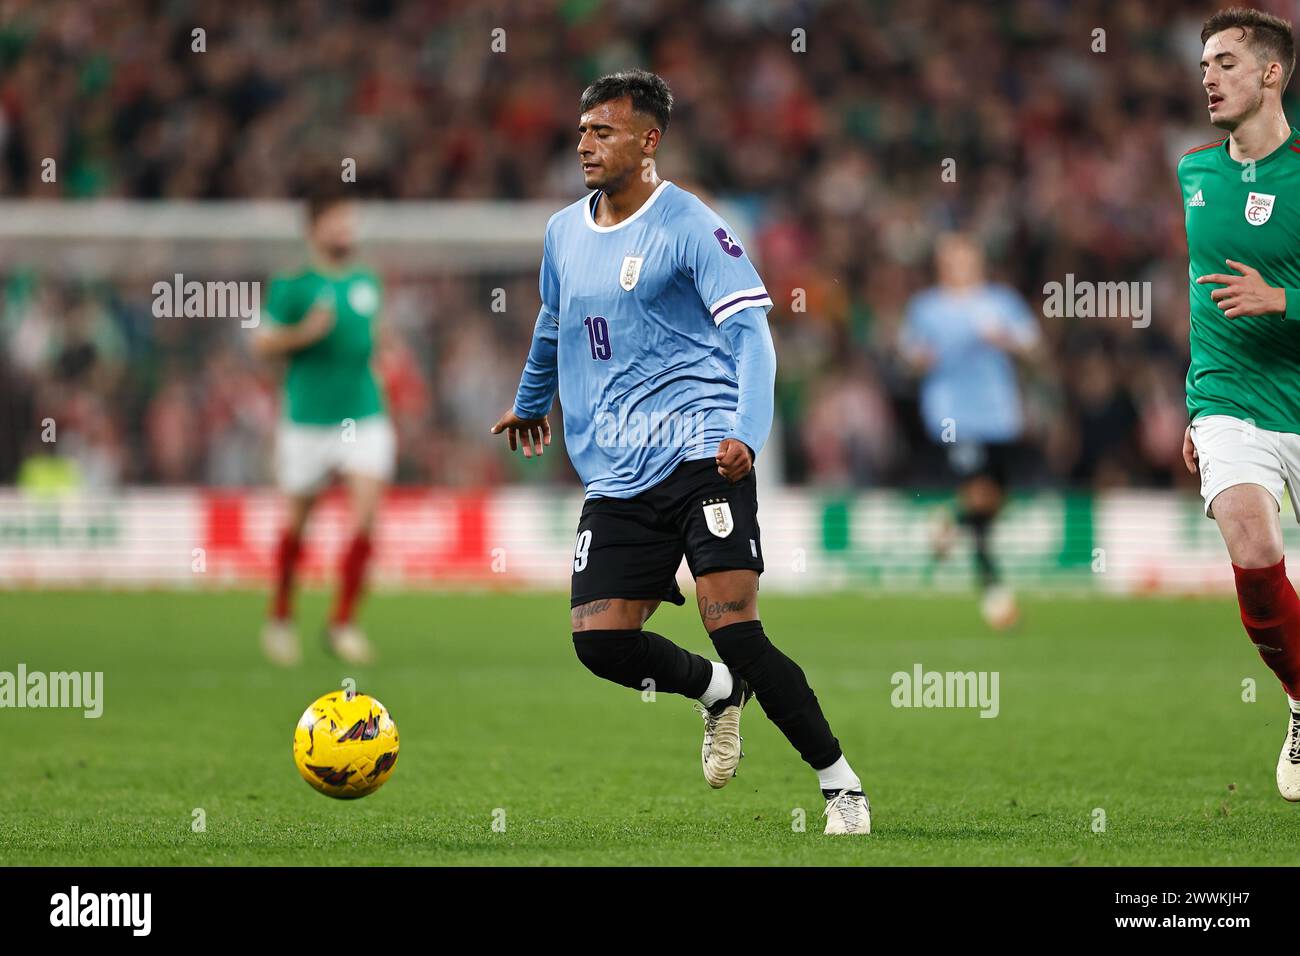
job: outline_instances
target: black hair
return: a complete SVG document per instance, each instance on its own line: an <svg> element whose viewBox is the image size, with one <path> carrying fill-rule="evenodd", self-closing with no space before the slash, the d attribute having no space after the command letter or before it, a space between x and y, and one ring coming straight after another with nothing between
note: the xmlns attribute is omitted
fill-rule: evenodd
<svg viewBox="0 0 1300 956"><path fill-rule="evenodd" d="M586 112L603 103L630 95L633 110L654 117L661 134L666 131L673 104L673 96L668 85L660 76L646 70L629 70L603 76L587 87L580 100L580 112Z"/></svg>

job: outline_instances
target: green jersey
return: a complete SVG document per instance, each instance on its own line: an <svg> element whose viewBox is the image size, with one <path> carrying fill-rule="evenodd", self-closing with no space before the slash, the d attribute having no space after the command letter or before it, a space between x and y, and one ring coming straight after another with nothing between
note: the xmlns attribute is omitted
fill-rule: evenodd
<svg viewBox="0 0 1300 956"><path fill-rule="evenodd" d="M371 368L375 324L379 312L382 288L378 277L367 269L359 267L335 275L312 268L271 278L266 311L274 322L286 325L299 323L318 301L334 310L335 320L329 332L315 343L289 355L285 386L287 416L291 422L303 424L337 424L346 419L359 420L385 411L379 386Z"/></svg>
<svg viewBox="0 0 1300 956"><path fill-rule="evenodd" d="M1185 212L1190 284L1190 365L1186 381L1189 418L1216 413L1254 421L1258 428L1300 434L1300 132L1293 128L1289 139L1271 153L1252 164L1231 159L1227 139L1189 150L1177 164ZM1254 267L1269 285L1285 289L1286 313L1228 319L1210 296L1219 284L1196 284L1196 277L1214 273L1235 275L1226 258Z"/></svg>

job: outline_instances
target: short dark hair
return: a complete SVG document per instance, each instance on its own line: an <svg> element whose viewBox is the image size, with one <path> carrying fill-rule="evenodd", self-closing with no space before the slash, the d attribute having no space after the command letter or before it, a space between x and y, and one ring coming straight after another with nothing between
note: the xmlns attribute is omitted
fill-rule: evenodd
<svg viewBox="0 0 1300 956"><path fill-rule="evenodd" d="M666 131L674 100L668 84L658 75L644 70L629 70L603 76L587 87L580 100L580 112L586 112L602 103L630 96L633 110L654 117L661 133Z"/></svg>
<svg viewBox="0 0 1300 956"><path fill-rule="evenodd" d="M1203 44L1212 36L1226 29L1238 28L1243 31L1253 54L1263 63L1278 61L1283 69L1282 89L1286 87L1294 69L1296 57L1292 23L1277 16L1257 10L1239 7L1233 7L1218 12L1205 21L1201 33L1201 40Z"/></svg>
<svg viewBox="0 0 1300 956"><path fill-rule="evenodd" d="M327 188L311 193L306 199L306 217L308 225L313 226L327 212L335 207L349 202L351 197L341 189L331 189Z"/></svg>

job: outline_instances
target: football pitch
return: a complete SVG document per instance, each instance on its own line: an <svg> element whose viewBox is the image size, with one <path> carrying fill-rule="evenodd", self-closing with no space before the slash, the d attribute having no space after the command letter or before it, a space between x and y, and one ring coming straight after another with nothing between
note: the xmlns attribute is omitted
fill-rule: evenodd
<svg viewBox="0 0 1300 956"><path fill-rule="evenodd" d="M768 865L1288 865L1300 861L1300 809L1277 796L1272 774L1285 729L1286 701L1243 634L1232 599L1037 599L1024 601L1021 627L1009 634L992 633L980 622L974 598L764 595L761 614L774 641L802 664L873 803L873 834L866 838L827 838L815 778L756 706L746 710L741 774L722 792L708 789L698 765L702 723L686 700L666 694L651 700L588 675L572 653L565 595L379 593L368 599L361 617L383 656L376 665L353 670L324 655L317 637L327 595L304 594L297 613L307 645L304 665L282 672L263 662L256 644L264 595L235 592L0 592L0 671L103 671L103 715L95 720L68 709L0 709L5 770L0 792L0 863L12 865ZM389 708L401 733L400 759L389 783L359 802L327 800L301 780L291 760L292 729L307 703L350 677ZM896 708L892 674L923 670L998 673L998 716L982 719L977 708ZM648 625L694 650L713 655L693 610L663 606ZM1247 677L1258 683L1258 702L1242 701Z"/></svg>

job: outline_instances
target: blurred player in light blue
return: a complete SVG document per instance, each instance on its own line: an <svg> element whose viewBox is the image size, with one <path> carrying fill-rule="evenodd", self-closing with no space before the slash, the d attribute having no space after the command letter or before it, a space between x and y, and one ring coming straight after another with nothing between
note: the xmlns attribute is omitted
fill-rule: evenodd
<svg viewBox="0 0 1300 956"><path fill-rule="evenodd" d="M921 377L920 410L927 436L942 449L956 492L956 522L971 531L984 616L991 626L1003 628L1013 625L1018 616L1013 593L1004 585L991 548L991 528L1003 505L1008 477L1025 425L1014 358L1031 358L1039 343L1038 325L1022 297L1009 287L986 280L982 250L970 236L954 232L941 235L936 243L935 260L938 284L915 295L908 303L901 343L903 355ZM935 558L940 561L952 547L955 528L945 519L935 531Z"/></svg>

